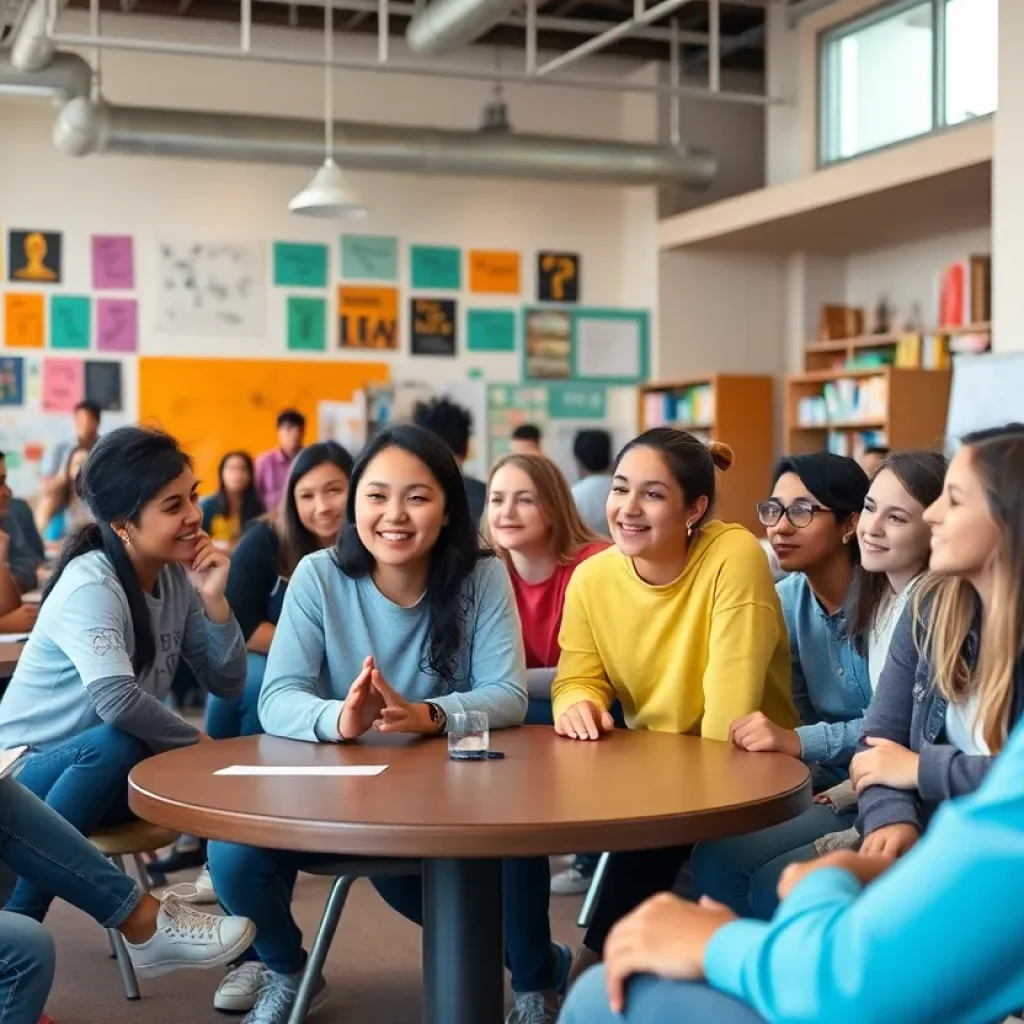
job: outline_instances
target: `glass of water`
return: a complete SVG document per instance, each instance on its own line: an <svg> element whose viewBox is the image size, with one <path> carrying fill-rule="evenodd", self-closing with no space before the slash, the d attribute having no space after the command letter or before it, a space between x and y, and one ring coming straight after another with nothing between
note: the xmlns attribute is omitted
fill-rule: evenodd
<svg viewBox="0 0 1024 1024"><path fill-rule="evenodd" d="M457 760L471 760L485 758L489 748L489 723L487 713L480 711L472 712L456 712L448 715L448 749L450 757Z"/></svg>

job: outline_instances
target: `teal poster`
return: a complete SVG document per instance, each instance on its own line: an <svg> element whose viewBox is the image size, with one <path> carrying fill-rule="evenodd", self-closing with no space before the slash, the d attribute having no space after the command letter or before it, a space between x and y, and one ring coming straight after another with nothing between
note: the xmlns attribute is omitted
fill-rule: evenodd
<svg viewBox="0 0 1024 1024"><path fill-rule="evenodd" d="M84 350L90 347L91 300L87 297L83 296L53 295L50 301L51 348L58 349Z"/></svg>
<svg viewBox="0 0 1024 1024"><path fill-rule="evenodd" d="M345 235L341 237L342 278L347 280L396 281L398 276L397 255L398 243L396 237L360 235Z"/></svg>
<svg viewBox="0 0 1024 1024"><path fill-rule="evenodd" d="M459 290L461 286L461 249L454 247L415 246L411 246L411 283L413 288L448 290Z"/></svg>
<svg viewBox="0 0 1024 1024"><path fill-rule="evenodd" d="M290 351L326 351L326 303L324 299L296 296L289 296L287 304L287 346Z"/></svg>
<svg viewBox="0 0 1024 1024"><path fill-rule="evenodd" d="M309 243L274 242L274 284L278 286L320 288L326 287L328 283L328 249L326 245Z"/></svg>
<svg viewBox="0 0 1024 1024"><path fill-rule="evenodd" d="M516 323L516 312L511 310L496 310L472 309L467 311L467 343L469 351L510 352L515 351Z"/></svg>

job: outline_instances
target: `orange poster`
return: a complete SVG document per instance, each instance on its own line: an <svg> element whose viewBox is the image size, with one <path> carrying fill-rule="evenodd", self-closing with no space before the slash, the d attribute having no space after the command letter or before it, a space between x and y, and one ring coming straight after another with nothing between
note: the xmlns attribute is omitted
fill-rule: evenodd
<svg viewBox="0 0 1024 1024"><path fill-rule="evenodd" d="M520 294L520 256L518 252L502 251L469 250L469 267L470 291L474 293L487 294Z"/></svg>
<svg viewBox="0 0 1024 1024"><path fill-rule="evenodd" d="M44 344L44 298L42 294L7 293L5 297L5 343L6 347L31 348L42 348Z"/></svg>
<svg viewBox="0 0 1024 1024"><path fill-rule="evenodd" d="M372 287L343 285L338 288L339 348L398 349L398 289L393 287Z"/></svg>

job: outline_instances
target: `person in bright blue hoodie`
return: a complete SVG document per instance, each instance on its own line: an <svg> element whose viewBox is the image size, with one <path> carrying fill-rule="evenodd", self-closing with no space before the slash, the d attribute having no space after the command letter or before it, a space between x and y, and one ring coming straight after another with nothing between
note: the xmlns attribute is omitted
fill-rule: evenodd
<svg viewBox="0 0 1024 1024"><path fill-rule="evenodd" d="M991 698L1022 670L1021 567L1024 555L1024 424L970 435L951 463L943 496L928 513L933 532L931 567L937 571L961 576L981 601L981 661L986 667L965 682L964 708L977 704L972 729L988 747L1003 747L981 787L974 794L943 804L922 838L900 860L846 851L788 868L779 883L782 904L771 922L742 920L717 903L695 904L660 893L618 924L605 945L605 966L588 972L570 993L559 1024L608 1024L625 1019L626 1024L764 1024L887 1024L894 1021L941 1021L945 1024L993 1024L1024 1007L1024 899L1019 882L1024 868L1024 722L1017 725L1004 747L1009 701L998 708ZM961 629L973 608L966 602L947 619L949 649L962 643ZM905 788L916 786L917 766L896 748L893 757L907 767ZM951 942L941 922L953 921L969 942ZM960 570L987 550L983 570L971 575Z"/></svg>

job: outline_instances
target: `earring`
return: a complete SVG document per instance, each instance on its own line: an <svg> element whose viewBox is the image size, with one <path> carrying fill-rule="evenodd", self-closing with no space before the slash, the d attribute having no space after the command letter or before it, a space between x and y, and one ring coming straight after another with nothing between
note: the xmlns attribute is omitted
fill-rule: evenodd
<svg viewBox="0 0 1024 1024"><path fill-rule="evenodd" d="M849 544L849 543L851 539L852 535L845 535L842 541L844 545Z"/></svg>
<svg viewBox="0 0 1024 1024"><path fill-rule="evenodd" d="M687 522L687 532L688 538L692 536L694 530L694 526L693 522Z"/></svg>
<svg viewBox="0 0 1024 1024"><path fill-rule="evenodd" d="M448 516L447 515L443 518L442 525L443 526L448 526L450 521Z"/></svg>

